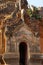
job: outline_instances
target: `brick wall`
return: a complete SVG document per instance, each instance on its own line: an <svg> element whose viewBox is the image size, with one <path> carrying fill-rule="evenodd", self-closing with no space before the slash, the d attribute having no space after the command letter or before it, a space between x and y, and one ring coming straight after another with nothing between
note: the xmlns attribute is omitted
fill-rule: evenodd
<svg viewBox="0 0 43 65"><path fill-rule="evenodd" d="M41 53L43 53L43 26L40 26L40 43Z"/></svg>

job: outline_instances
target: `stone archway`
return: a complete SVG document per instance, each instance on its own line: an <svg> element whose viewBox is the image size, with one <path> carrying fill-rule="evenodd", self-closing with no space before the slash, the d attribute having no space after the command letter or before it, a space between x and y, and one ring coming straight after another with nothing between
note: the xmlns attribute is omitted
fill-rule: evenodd
<svg viewBox="0 0 43 65"><path fill-rule="evenodd" d="M19 61L20 61L20 65L26 65L27 63L27 44L25 42L21 42L19 45L19 52L20 56Z"/></svg>

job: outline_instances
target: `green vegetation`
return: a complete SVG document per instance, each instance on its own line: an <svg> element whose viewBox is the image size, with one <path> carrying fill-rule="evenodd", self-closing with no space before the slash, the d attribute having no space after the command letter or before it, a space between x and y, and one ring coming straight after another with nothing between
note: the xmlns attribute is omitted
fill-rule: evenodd
<svg viewBox="0 0 43 65"><path fill-rule="evenodd" d="M29 9L27 9L27 13L31 18L32 16L32 11L29 7Z"/></svg>
<svg viewBox="0 0 43 65"><path fill-rule="evenodd" d="M34 7L33 8L33 12L31 8L27 9L27 14L28 14L30 18L35 18L36 19L41 20L42 17L41 16L39 13L38 8Z"/></svg>

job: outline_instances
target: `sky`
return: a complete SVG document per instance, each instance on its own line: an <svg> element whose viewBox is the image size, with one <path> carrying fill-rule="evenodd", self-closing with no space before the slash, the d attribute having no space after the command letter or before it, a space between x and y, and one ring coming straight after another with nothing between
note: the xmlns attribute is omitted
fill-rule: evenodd
<svg viewBox="0 0 43 65"><path fill-rule="evenodd" d="M33 6L39 7L43 6L43 0L27 0L30 5L35 5Z"/></svg>

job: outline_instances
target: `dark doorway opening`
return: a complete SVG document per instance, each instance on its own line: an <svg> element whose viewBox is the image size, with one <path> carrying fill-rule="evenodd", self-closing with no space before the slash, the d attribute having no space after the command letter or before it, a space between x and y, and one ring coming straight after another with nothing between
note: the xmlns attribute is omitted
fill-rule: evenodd
<svg viewBox="0 0 43 65"><path fill-rule="evenodd" d="M19 46L19 50L20 56L19 62L20 60L20 65L26 65L27 61L27 44L25 42L21 42Z"/></svg>

